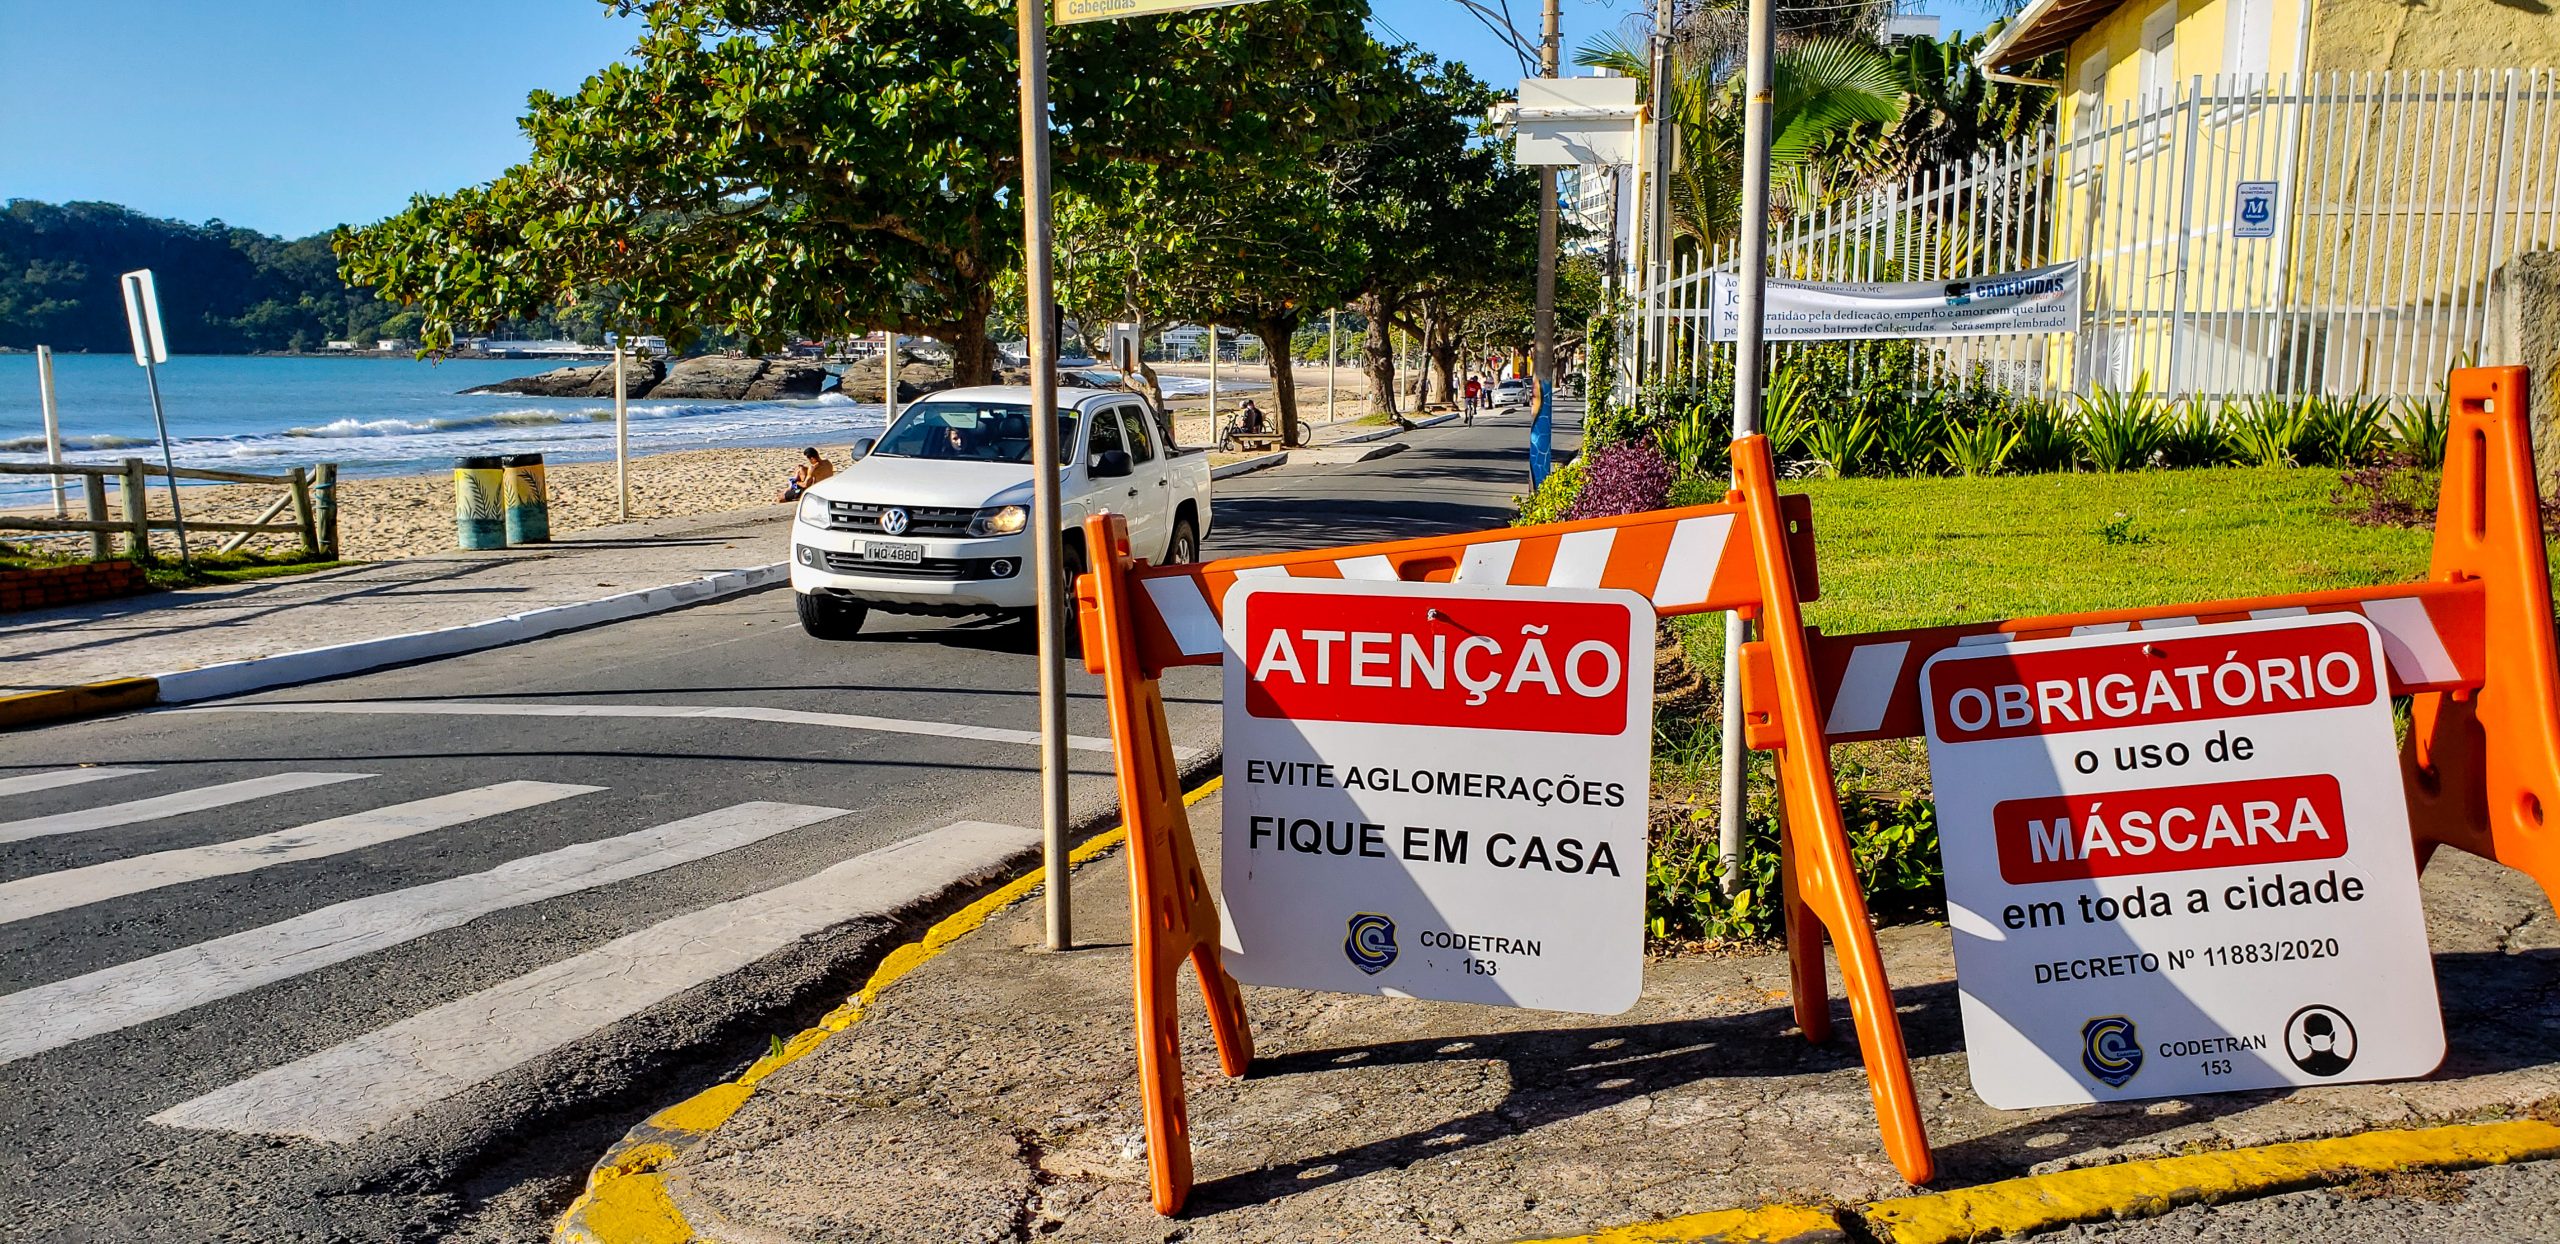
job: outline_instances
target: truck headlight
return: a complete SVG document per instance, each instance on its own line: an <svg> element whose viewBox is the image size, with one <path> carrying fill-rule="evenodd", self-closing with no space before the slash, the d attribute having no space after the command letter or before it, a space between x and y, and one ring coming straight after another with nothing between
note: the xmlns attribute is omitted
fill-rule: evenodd
<svg viewBox="0 0 2560 1244"><path fill-rule="evenodd" d="M1027 524L1027 509L1019 505L1008 505L979 510L969 525L968 534L974 537L1010 535L1021 532Z"/></svg>
<svg viewBox="0 0 2560 1244"><path fill-rule="evenodd" d="M804 494L800 500L798 511L798 521L804 524L822 528L827 527L829 520L827 502L822 498L814 494Z"/></svg>

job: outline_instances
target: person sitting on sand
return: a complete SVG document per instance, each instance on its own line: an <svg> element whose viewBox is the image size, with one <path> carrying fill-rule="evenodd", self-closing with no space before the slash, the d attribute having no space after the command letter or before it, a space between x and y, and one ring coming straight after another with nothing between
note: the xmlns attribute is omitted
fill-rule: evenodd
<svg viewBox="0 0 2560 1244"><path fill-rule="evenodd" d="M822 456L815 447L804 448L804 461L794 472L782 492L777 498L777 502L788 502L796 500L810 487L834 474L831 462Z"/></svg>

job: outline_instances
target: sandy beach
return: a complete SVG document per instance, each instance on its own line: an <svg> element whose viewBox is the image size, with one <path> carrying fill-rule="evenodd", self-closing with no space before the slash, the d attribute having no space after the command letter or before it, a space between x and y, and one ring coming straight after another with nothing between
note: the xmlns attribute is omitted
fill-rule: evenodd
<svg viewBox="0 0 2560 1244"><path fill-rule="evenodd" d="M772 500L799 461L798 449L725 447L641 455L631 460L632 519L648 519L779 507ZM338 488L340 555L346 560L373 561L454 551L453 482L449 473L342 480ZM615 502L615 467L610 461L553 465L547 468L551 527L555 536L569 536L620 522ZM1365 377L1348 365L1337 370L1337 422L1326 424L1324 368L1298 372L1301 415L1314 429L1319 443L1362 430L1355 420L1365 408ZM180 497L187 516L207 521L254 522L279 494L273 487L224 485L184 488ZM1217 426L1204 395L1169 401L1179 443L1194 446L1213 442ZM1247 396L1271 406L1269 377L1260 366L1221 368L1220 409L1230 412ZM1206 377L1206 364L1167 364L1158 369L1166 374ZM849 460L849 444L822 444L817 447L840 468ZM166 516L166 489L156 481L149 493L154 515ZM291 537L259 537L252 548L289 548ZM155 547L174 555L174 536L155 535ZM198 551L213 548L222 538L200 536L192 542ZM4 538L24 542L27 533L11 533Z"/></svg>

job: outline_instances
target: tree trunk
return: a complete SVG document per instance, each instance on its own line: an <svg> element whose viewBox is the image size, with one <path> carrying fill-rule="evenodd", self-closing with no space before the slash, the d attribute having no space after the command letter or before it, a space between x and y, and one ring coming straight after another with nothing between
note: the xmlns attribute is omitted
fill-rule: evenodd
<svg viewBox="0 0 2560 1244"><path fill-rule="evenodd" d="M1154 368L1145 358L1145 340L1147 332L1147 322L1142 316L1135 319L1138 340L1136 381L1141 392L1155 409L1161 412L1166 410L1160 380Z"/></svg>
<svg viewBox="0 0 2560 1244"><path fill-rule="evenodd" d="M1395 363L1389 319L1390 307L1383 298L1373 295L1360 299L1359 308L1368 321L1362 345L1362 368L1370 381L1372 413L1397 414L1395 387Z"/></svg>
<svg viewBox="0 0 2560 1244"><path fill-rule="evenodd" d="M989 330L989 318L993 306L994 292L991 284L979 284L970 289L963 303L962 315L949 327L945 341L952 353L953 381L955 388L994 384L996 355L995 341Z"/></svg>
<svg viewBox="0 0 2560 1244"><path fill-rule="evenodd" d="M1298 316L1292 313L1260 320L1255 329L1262 337L1276 396L1282 447L1299 444L1299 422L1298 399L1294 377L1294 363L1288 343L1292 341ZM1273 348L1273 342L1283 343L1279 348Z"/></svg>
<svg viewBox="0 0 2560 1244"><path fill-rule="evenodd" d="M1445 333L1430 348L1432 363L1437 372L1440 402L1453 408L1457 405L1460 395L1458 368L1462 346L1453 333Z"/></svg>

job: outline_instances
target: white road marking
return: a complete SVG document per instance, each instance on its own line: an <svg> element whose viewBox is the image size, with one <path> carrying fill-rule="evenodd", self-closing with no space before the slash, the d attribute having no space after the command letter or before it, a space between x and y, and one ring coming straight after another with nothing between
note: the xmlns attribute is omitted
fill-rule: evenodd
<svg viewBox="0 0 2560 1244"><path fill-rule="evenodd" d="M1037 847L1035 830L967 821L856 857L800 881L677 917L167 1109L151 1119L165 1126L356 1141L461 1091L828 929L892 912L915 897L999 874L1007 860Z"/></svg>
<svg viewBox="0 0 2560 1244"><path fill-rule="evenodd" d="M75 768L34 773L0 779L0 797L36 792L81 784L114 777L149 772L147 768Z"/></svg>
<svg viewBox="0 0 2560 1244"><path fill-rule="evenodd" d="M390 806L233 841L143 855L47 873L0 884L0 924L181 883L252 871L277 864L323 857L604 789L594 786L527 781L513 781Z"/></svg>
<svg viewBox="0 0 2560 1244"><path fill-rule="evenodd" d="M335 904L298 917L0 997L0 1063L13 1062L87 1038L141 1024L458 926L490 913L656 872L845 814L841 809L753 801L614 838L583 843L515 860L483 872Z"/></svg>
<svg viewBox="0 0 2560 1244"><path fill-rule="evenodd" d="M371 777L372 773L286 772L91 809L0 823L0 844L38 837L98 830L221 807L260 798Z"/></svg>
<svg viewBox="0 0 2560 1244"><path fill-rule="evenodd" d="M743 720L1032 745L1039 744L1039 732L981 726L751 706L696 706L680 705L434 701L346 701L219 705L168 710L175 713L257 713L419 715L656 719L712 719ZM1070 748L1107 754L1113 750L1109 739L1071 734L1068 739ZM1147 581L1191 583L1190 578Z"/></svg>

